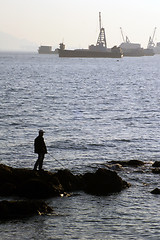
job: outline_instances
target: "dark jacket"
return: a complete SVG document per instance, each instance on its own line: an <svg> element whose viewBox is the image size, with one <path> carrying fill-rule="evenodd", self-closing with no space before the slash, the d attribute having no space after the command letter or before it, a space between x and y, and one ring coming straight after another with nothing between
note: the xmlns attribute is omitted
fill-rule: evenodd
<svg viewBox="0 0 160 240"><path fill-rule="evenodd" d="M34 141L34 152L37 153L45 153L43 154L47 153L47 149L45 144L44 139L42 136L38 136Z"/></svg>

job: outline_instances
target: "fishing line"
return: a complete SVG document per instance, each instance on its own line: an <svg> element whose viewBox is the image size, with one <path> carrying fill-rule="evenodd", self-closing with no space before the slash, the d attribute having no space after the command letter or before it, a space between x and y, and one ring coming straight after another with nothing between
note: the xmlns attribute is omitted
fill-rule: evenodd
<svg viewBox="0 0 160 240"><path fill-rule="evenodd" d="M53 154L52 156L49 152L48 154L56 161L63 167L65 167L62 163L55 158L53 156Z"/></svg>

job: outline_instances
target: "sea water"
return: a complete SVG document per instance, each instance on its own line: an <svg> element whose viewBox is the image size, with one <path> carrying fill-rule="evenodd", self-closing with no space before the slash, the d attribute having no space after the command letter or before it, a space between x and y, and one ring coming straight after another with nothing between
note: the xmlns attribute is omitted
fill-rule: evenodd
<svg viewBox="0 0 160 240"><path fill-rule="evenodd" d="M146 239L160 239L159 217L160 201L159 196L154 196L149 192L156 187L160 187L159 181L160 176L152 173L152 162L160 160L160 130L159 126L160 116L160 56L156 55L151 57L125 57L121 59L87 59L60 58L56 55L39 55L35 53L6 53L2 52L0 58L0 162L13 167L23 167L32 169L37 157L34 153L33 145L34 139L38 134L39 128L45 131L44 136L48 151L44 161L44 170L55 171L66 168L77 174L90 171L94 172L100 167L106 167L110 161L137 160L145 161L145 166L138 168L123 168L118 173L124 180L131 183L131 187L119 193L103 197L88 195L82 192L73 193L72 197L52 198L46 201L54 208L54 213L50 216L38 216L27 219L4 222L0 222L1 239L98 239Z"/></svg>

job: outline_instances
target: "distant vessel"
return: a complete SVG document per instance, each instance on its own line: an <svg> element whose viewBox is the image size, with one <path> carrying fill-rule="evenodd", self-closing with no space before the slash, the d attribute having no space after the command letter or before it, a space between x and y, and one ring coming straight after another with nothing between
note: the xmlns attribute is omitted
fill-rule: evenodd
<svg viewBox="0 0 160 240"><path fill-rule="evenodd" d="M88 58L120 58L124 55L123 54L120 47L115 46L112 48L107 48L106 39L105 30L102 26L101 28L101 13L99 13L99 18L100 32L97 41L96 45L90 45L88 49L81 49L69 50L65 50L65 46L62 42L60 45L59 53L59 57L69 57Z"/></svg>
<svg viewBox="0 0 160 240"><path fill-rule="evenodd" d="M154 38L156 30L156 26L154 29L153 36L151 37L150 35L148 44L147 49L152 50L153 50L155 54L160 54L160 42L157 42L157 44L154 43Z"/></svg>
<svg viewBox="0 0 160 240"><path fill-rule="evenodd" d="M124 37L123 33L122 28L120 28L122 36L123 41L120 45L119 47L121 48L124 56L136 57L141 56L152 56L154 55L154 51L151 49L145 49L140 47L142 46L138 43L131 43L128 37L126 35L126 40Z"/></svg>
<svg viewBox="0 0 160 240"><path fill-rule="evenodd" d="M157 42L157 43L153 49L154 53L156 54L160 54L160 42Z"/></svg>
<svg viewBox="0 0 160 240"><path fill-rule="evenodd" d="M38 53L41 54L58 54L58 49L56 49L53 51L52 52L52 47L50 46L40 46L38 49Z"/></svg>

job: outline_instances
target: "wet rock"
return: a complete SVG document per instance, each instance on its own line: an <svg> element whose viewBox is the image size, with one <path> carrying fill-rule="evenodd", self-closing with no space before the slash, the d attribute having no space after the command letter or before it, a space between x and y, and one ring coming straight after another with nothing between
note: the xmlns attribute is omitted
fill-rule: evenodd
<svg viewBox="0 0 160 240"><path fill-rule="evenodd" d="M84 182L84 190L87 194L88 193L95 195L108 195L109 193L120 192L121 190L126 188L130 186L129 184L121 179L122 178L118 176L116 172L102 168L100 168L94 173L87 173L83 176Z"/></svg>
<svg viewBox="0 0 160 240"><path fill-rule="evenodd" d="M152 167L160 167L160 161L155 161L152 165Z"/></svg>
<svg viewBox="0 0 160 240"><path fill-rule="evenodd" d="M57 171L59 172L54 173L47 171L35 171L28 169L19 169L8 167L4 165L0 165L0 173L1 171L0 180L0 196L16 196L28 198L33 199L43 199L58 196L66 196L67 192L83 190L91 194L106 195L113 192L118 192L125 188L130 186L118 176L116 172L110 170L104 169L99 169L94 173L87 173L83 175L74 175L68 169L62 170Z"/></svg>
<svg viewBox="0 0 160 240"><path fill-rule="evenodd" d="M34 171L29 169L13 168L0 164L0 196L16 196L32 198L46 198L54 196L60 196L60 194L64 192L64 190L58 179L56 178L55 174L47 171Z"/></svg>
<svg viewBox="0 0 160 240"><path fill-rule="evenodd" d="M56 176L66 192L69 191L73 191L80 190L82 188L81 177L77 175L73 175L69 170L65 169L66 170L60 170L54 175Z"/></svg>
<svg viewBox="0 0 160 240"><path fill-rule="evenodd" d="M122 165L117 163L118 164L111 164L109 166L109 164L105 166L109 169L115 171L121 171L123 169Z"/></svg>
<svg viewBox="0 0 160 240"><path fill-rule="evenodd" d="M111 161L112 164L119 164L123 166L127 166L136 167L144 165L144 162L139 160L131 160L127 161Z"/></svg>
<svg viewBox="0 0 160 240"><path fill-rule="evenodd" d="M150 192L153 194L160 194L160 189L156 188L152 191Z"/></svg>
<svg viewBox="0 0 160 240"><path fill-rule="evenodd" d="M47 198L56 196L60 196L60 194L64 192L64 191L61 185L54 185L50 182L48 182L42 179L29 179L21 184L18 188L18 195L23 197L32 198L40 199L41 198Z"/></svg>
<svg viewBox="0 0 160 240"><path fill-rule="evenodd" d="M12 168L3 164L0 164L0 183L8 181L9 182L13 182Z"/></svg>
<svg viewBox="0 0 160 240"><path fill-rule="evenodd" d="M7 182L1 182L0 185L0 195L3 196L10 196L14 195L14 194L16 191L16 185L13 183L9 182L5 181Z"/></svg>
<svg viewBox="0 0 160 240"><path fill-rule="evenodd" d="M160 174L160 168L159 167L155 167L157 168L152 169L152 173L159 174Z"/></svg>
<svg viewBox="0 0 160 240"><path fill-rule="evenodd" d="M39 215L52 213L53 209L47 205L44 201L36 201L21 200L17 201L1 201L0 204L0 219L8 219L17 218L26 217L34 215Z"/></svg>

